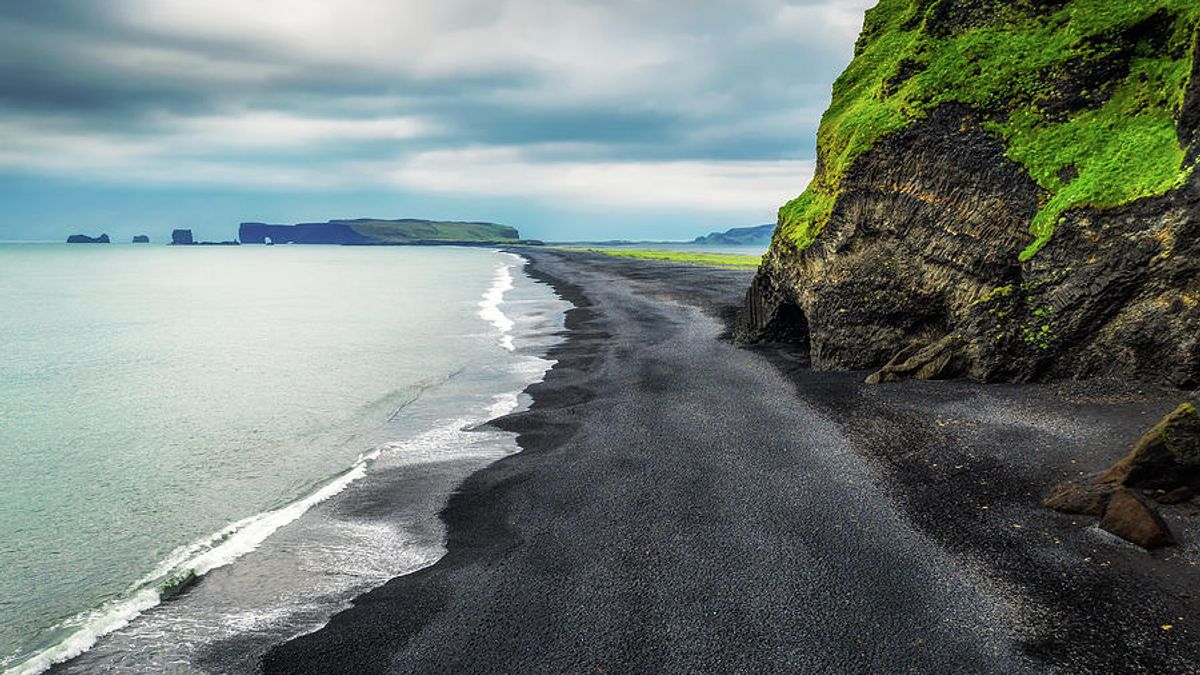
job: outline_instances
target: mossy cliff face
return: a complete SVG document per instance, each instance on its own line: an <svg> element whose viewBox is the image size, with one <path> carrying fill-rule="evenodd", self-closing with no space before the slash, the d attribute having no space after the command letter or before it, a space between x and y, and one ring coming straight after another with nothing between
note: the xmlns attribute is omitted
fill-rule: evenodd
<svg viewBox="0 0 1200 675"><path fill-rule="evenodd" d="M966 375L983 381L1120 375L1195 387L1200 377L1200 172L1193 171L1200 152L1200 4L1190 0L884 0L868 13L854 60L837 82L819 133L817 174L806 192L782 208L773 244L747 297L737 332L742 341L790 339L808 344L815 368L879 370L876 380Z"/></svg>

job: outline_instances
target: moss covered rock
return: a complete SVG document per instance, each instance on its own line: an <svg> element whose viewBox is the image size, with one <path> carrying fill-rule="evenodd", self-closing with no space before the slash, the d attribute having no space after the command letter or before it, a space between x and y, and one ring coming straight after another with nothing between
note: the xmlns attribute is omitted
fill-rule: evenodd
<svg viewBox="0 0 1200 675"><path fill-rule="evenodd" d="M1128 455L1103 474L1099 481L1135 487L1170 491L1183 486L1200 490L1200 414L1192 404L1184 403L1161 421L1141 438Z"/></svg>
<svg viewBox="0 0 1200 675"><path fill-rule="evenodd" d="M1187 0L883 0L867 15L852 63L837 81L818 135L818 171L805 193L782 208L773 244L750 291L736 336L747 342L800 334L818 368L879 369L878 380L966 375L980 380L1023 380L1118 375L1193 387L1200 383L1200 178L1194 168L1200 153L1200 4Z"/></svg>

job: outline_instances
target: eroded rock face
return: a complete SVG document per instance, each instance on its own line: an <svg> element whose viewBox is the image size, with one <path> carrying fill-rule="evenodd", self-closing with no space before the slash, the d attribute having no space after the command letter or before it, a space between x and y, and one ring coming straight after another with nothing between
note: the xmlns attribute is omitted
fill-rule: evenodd
<svg viewBox="0 0 1200 675"><path fill-rule="evenodd" d="M967 109L947 106L920 124L885 140L868 161L860 162L844 181L843 194L818 242L798 255L783 246L773 246L748 296L747 307L759 307L759 312L744 312L738 335L743 340L756 341L786 332L781 311L797 306L807 322L813 367L824 369L875 369L909 346L937 341L964 319L970 303L999 284L1015 278L1015 255L1008 254L1028 244L1028 223L1037 206L1037 187L1015 164L1005 158L1002 145L982 129L977 118Z"/></svg>
<svg viewBox="0 0 1200 675"><path fill-rule="evenodd" d="M838 182L830 216L810 245L787 240L784 218L749 293L734 336L742 342L789 340L807 346L815 369L877 370L871 381L965 376L982 381L1035 381L1106 376L1132 378L1190 389L1200 386L1200 170L1163 196L1136 200L1115 208L1067 208L1058 219L1051 240L1032 257L1020 255L1034 241L1030 223L1051 197L1006 150L1005 140L992 130L1007 113L947 102L885 137L856 159ZM1172 24L1169 15L1156 14L1129 31L1128 44L1081 70L1047 74L1044 108L1062 108L1064 115L1097 109L1112 92L1114 79L1128 77L1136 49L1157 49ZM1200 157L1200 55L1176 116L1177 135L1191 162ZM963 5L972 22L987 21L995 2L930 2L932 15ZM904 85L904 62L880 89L882 97ZM1057 178L1067 185L1080 177L1074 166L1063 166ZM824 149L819 149L818 180L823 176ZM865 32L858 49L873 38ZM931 32L940 24L925 18Z"/></svg>
<svg viewBox="0 0 1200 675"><path fill-rule="evenodd" d="M808 343L815 369L879 369L902 354L906 357L881 372L876 380L968 376L981 381L1024 381L1121 375L1190 389L1200 384L1200 172L1169 195L1110 210L1084 209L1068 212L1053 241L1031 261L1020 263L1018 253L1033 240L1027 229L1039 198L1039 189L1002 151L969 111L951 106L883 144L853 170L821 238L803 252L773 245L748 293L735 335L743 342L787 340ZM924 363L910 359L940 342Z"/></svg>

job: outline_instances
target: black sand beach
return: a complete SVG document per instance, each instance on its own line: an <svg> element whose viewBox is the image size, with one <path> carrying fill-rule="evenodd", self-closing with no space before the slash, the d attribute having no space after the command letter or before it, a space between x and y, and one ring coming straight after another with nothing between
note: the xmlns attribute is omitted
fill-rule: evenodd
<svg viewBox="0 0 1200 675"><path fill-rule="evenodd" d="M724 337L752 273L536 249L525 251L532 272L578 306L567 315L567 340L550 354L559 364L531 392L533 409L495 422L517 433L523 451L470 476L447 505L448 553L439 563L362 596L321 630L278 646L261 663L266 673L395 672L1019 672L1194 672L1199 659L1196 538L1194 505L1163 508L1181 545L1151 554L1107 536L1091 522L1041 509L1042 493L1064 478L1104 468L1182 398L1182 393L1101 383L1040 386L980 385L956 382L864 386L862 373L817 373L785 347L738 348Z"/></svg>

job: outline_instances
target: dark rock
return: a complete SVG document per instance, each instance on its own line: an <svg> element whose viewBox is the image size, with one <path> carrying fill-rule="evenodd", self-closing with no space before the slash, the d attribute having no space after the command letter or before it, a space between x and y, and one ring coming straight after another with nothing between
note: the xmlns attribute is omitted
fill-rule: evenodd
<svg viewBox="0 0 1200 675"><path fill-rule="evenodd" d="M1002 141L984 129L978 117L964 108L944 105L925 120L881 141L875 150L856 165L842 183L842 196L816 244L798 253L784 246L772 245L750 290L734 336L742 342L761 342L764 332L780 334L778 306L791 305L807 333L807 342L815 369L877 370L913 344L932 344L946 337L970 314L972 302L1019 276L1016 254L1029 243L1028 224L1036 212L1041 191L1018 164L1007 158ZM956 347L969 374L973 366L964 342Z"/></svg>
<svg viewBox="0 0 1200 675"><path fill-rule="evenodd" d="M187 570L176 573L166 579L160 586L159 591L161 600L166 601L173 600L184 594L199 583L200 578L192 568Z"/></svg>
<svg viewBox="0 0 1200 675"><path fill-rule="evenodd" d="M1196 493L1193 489L1187 486L1182 486L1171 491L1160 494L1154 496L1155 501L1167 505L1172 505L1185 503L1190 501L1195 497Z"/></svg>
<svg viewBox="0 0 1200 675"><path fill-rule="evenodd" d="M1187 390L1200 386L1200 171L1181 171L1178 186L1162 194L1103 209L1081 205L1059 213L1052 239L1030 259L1031 222L1051 196L1008 151L1008 141L991 131L1019 103L1047 120L1080 119L1110 101L1115 88L1130 80L1130 64L1144 57L1183 60L1180 33L1196 31L1174 13L1161 10L1127 26L1090 36L1078 52L1028 75L1036 84L1014 82L1011 94L970 108L940 90L914 93L931 55L919 50L898 59L898 70L872 74L870 84L837 85L828 125L823 124L815 180L820 216L781 215L780 227L748 293L733 336L742 343L776 341L782 336L806 349L814 369L878 371L872 381L963 376L980 381L1034 381L1110 377L1161 383ZM990 30L1018 32L1055 14L1058 0L1012 3L999 0L912 0L909 28L937 39L987 24ZM851 123L836 126L847 106L866 99L863 90L884 101L891 92L913 104L929 100L929 108L911 116L859 154L848 150L859 142ZM1193 53L1191 82L1179 93L1178 136L1191 162L1200 159L1200 44L1187 45ZM897 31L895 11L870 11L856 52ZM1088 164L1059 165L1051 179L1077 185ZM795 238L801 223L819 231L814 241ZM945 40L930 39L922 49L935 50Z"/></svg>
<svg viewBox="0 0 1200 675"><path fill-rule="evenodd" d="M1192 404L1184 403L1162 420L1139 440L1130 453L1101 476L1101 481L1133 487L1171 491L1182 486L1200 489L1200 414Z"/></svg>
<svg viewBox="0 0 1200 675"><path fill-rule="evenodd" d="M1106 484L1071 482L1056 487L1044 503L1045 507L1064 513L1098 516L1103 515L1115 489L1111 484Z"/></svg>
<svg viewBox="0 0 1200 675"><path fill-rule="evenodd" d="M239 241L249 244L260 244L269 242L276 244L290 243L313 244L363 244L370 243L370 239L354 231L349 225L337 223L314 223L294 225L273 225L261 223L242 223L239 228Z"/></svg>
<svg viewBox="0 0 1200 675"><path fill-rule="evenodd" d="M151 241L147 235L142 234L140 235L135 235L132 240L132 243L148 243Z"/></svg>
<svg viewBox="0 0 1200 675"><path fill-rule="evenodd" d="M191 245L195 243L191 229L176 229L172 231L171 240L172 245Z"/></svg>
<svg viewBox="0 0 1200 675"><path fill-rule="evenodd" d="M1117 536L1147 549L1152 549L1173 545L1175 541L1168 527L1156 510L1152 507L1138 494L1124 487L1118 487L1113 493L1100 524L1101 528Z"/></svg>
<svg viewBox="0 0 1200 675"><path fill-rule="evenodd" d="M67 238L67 243L110 243L110 237L106 234L102 234L94 238L87 235L79 234L71 235Z"/></svg>
<svg viewBox="0 0 1200 675"><path fill-rule="evenodd" d="M963 370L959 354L955 347L956 336L949 336L927 346L914 345L902 350L881 369L867 378L866 383L873 384L901 381L907 379L920 379L925 380L948 379L961 375Z"/></svg>

